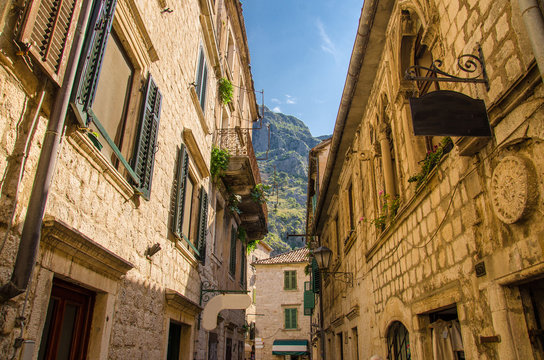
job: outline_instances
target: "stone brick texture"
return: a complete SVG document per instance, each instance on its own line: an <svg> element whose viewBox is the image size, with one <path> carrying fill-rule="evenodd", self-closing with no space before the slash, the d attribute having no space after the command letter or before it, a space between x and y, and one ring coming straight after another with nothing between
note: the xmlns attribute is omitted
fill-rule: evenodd
<svg viewBox="0 0 544 360"><path fill-rule="evenodd" d="M183 139L182 132L185 127L192 130L205 162L209 164L213 135L204 132L188 90L195 79L199 47L205 46L199 1L168 1L126 0L136 7L159 58L148 67L163 96L157 150L155 158L151 199L146 201L115 179L123 176L109 176L93 154L94 149L82 149L78 144L76 122L68 115L44 217L60 220L135 267L112 288L113 308L106 319L111 325L99 324L95 326L110 326L111 335L101 340L104 350L99 354L89 354L90 358L117 359L156 359L165 358L168 335L167 308L165 289L173 289L198 305L200 294L201 273L208 272L207 278L215 279L218 273L224 274L224 269L206 270L186 251L182 251L183 243L177 243L170 231L171 203L176 164L176 151ZM0 172L0 283L4 284L10 278L44 136L56 89L35 65L18 54L13 41L13 33L18 11L11 11L12 1L3 1L0 5ZM39 253L24 314L31 324L22 332L25 339L35 340L38 350L44 319L40 311L46 311L53 274L43 267ZM23 310L24 294L0 305L0 358L13 353L13 344L20 330L14 318ZM217 78L209 65L205 118L213 132L222 108L216 97ZM198 329L193 315L190 342L197 338L191 358L206 359L207 336L205 331ZM37 97L43 85L46 92L44 104L38 115L36 126L32 129L32 119L36 111ZM157 243L163 248L150 261L144 256L147 247ZM243 311L225 317L238 326L244 325ZM214 199L214 189L207 177L199 181ZM15 202L14 220L10 232L5 234ZM227 19L223 8L222 26L237 26ZM17 180L22 161L26 161L20 185ZM22 155L27 138L30 143L27 159ZM214 212L210 210L208 226L212 228ZM67 260L65 277L70 275L70 260ZM234 334L235 341L243 340L244 334ZM210 1L219 7L224 6L224 1ZM220 351L224 351L224 338L220 338ZM163 2L173 11L163 12ZM237 64L236 80L243 65ZM206 55L210 64L211 52L208 48ZM212 238L208 230L208 244ZM95 274L89 269L88 277ZM241 288L233 283L231 287Z"/></svg>
<svg viewBox="0 0 544 360"><path fill-rule="evenodd" d="M432 359L428 313L445 306L456 305L467 359L534 359L524 317L518 289L512 279L525 280L542 273L543 255L542 236L544 228L540 218L543 204L538 195L544 190L541 179L544 170L541 122L544 116L542 76L535 67L533 54L516 1L478 1L438 0L433 1L399 1L395 4L386 35L386 43L366 111L351 149L366 152L376 147L372 140L384 112L390 120L395 179L401 205L394 219L388 221L383 231L370 222L379 216L380 191L384 189L380 154L371 156L370 160L347 156L343 161L343 172L337 188L337 198L326 211L331 215L321 237L334 242L334 216L338 210L339 219L338 232L343 251L339 252L338 271L354 272L355 282L353 290L334 280L325 284L324 304L328 343L328 358L339 358L339 348L334 335L358 327L358 343L349 340L344 347L344 356L355 360L357 347L361 358L365 359L376 353L387 356L386 338L389 325L394 321L402 321L410 333L412 359ZM485 101L493 135L480 150L471 156L461 156L465 139L452 139L456 145L440 162L420 188L406 180L417 173L426 154L424 140L413 136L405 88L415 90L400 70L403 13L409 13L414 27L423 26L422 41L435 59L443 60L443 70L454 74L458 72L457 57L462 54L477 54L477 45L481 44L490 85L489 91L481 84L440 83L440 89L454 90ZM494 170L508 155L527 160L534 191L522 216L509 225L497 217L497 204L508 212L517 210L515 201L498 200L494 185ZM357 224L354 235L350 235L348 227L348 208L345 189L353 181ZM482 345L480 335L498 334L510 340ZM485 262L487 275L475 276L475 264ZM358 316L348 319L347 315L356 307L360 308ZM507 315L516 319L516 325L509 329Z"/></svg>

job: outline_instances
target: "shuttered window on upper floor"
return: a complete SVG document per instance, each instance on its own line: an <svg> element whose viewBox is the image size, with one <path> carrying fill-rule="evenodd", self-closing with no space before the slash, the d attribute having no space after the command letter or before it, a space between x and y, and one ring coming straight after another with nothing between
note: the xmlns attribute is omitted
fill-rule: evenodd
<svg viewBox="0 0 544 360"><path fill-rule="evenodd" d="M118 170L130 180L137 192L149 201L151 189L162 102L162 95L155 80L127 54L132 52L124 48L130 44L121 40L121 34L117 34L112 28L117 0L102 0L95 2L85 35L85 41L78 67L71 100L72 108L82 127L91 129L99 134L100 151Z"/></svg>
<svg viewBox="0 0 544 360"><path fill-rule="evenodd" d="M196 88L195 88L200 104L202 110L204 113L205 107L206 94L207 86L207 65L203 47L200 47L198 63L196 78L195 85L196 83Z"/></svg>
<svg viewBox="0 0 544 360"><path fill-rule="evenodd" d="M290 271L284 271L284 290L296 290L297 288L297 283L296 272L297 271L294 270Z"/></svg>
<svg viewBox="0 0 544 360"><path fill-rule="evenodd" d="M177 164L175 172L173 207L171 225L171 230L177 239L185 241L188 248L192 249L197 257L204 263L205 259L208 224L208 194L202 186L197 193L197 183L195 178L191 174L189 168L189 154L186 146L182 143L178 149L177 160ZM198 208L196 207L198 199Z"/></svg>
<svg viewBox="0 0 544 360"><path fill-rule="evenodd" d="M21 30L19 39L25 46L36 61L53 81L60 86L63 81L67 63L82 3L82 0L34 0L29 3Z"/></svg>

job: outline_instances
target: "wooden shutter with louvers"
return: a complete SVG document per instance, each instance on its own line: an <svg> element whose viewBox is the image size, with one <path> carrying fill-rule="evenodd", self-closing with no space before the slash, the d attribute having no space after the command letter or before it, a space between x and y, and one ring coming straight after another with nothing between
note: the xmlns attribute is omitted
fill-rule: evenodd
<svg viewBox="0 0 544 360"><path fill-rule="evenodd" d="M207 229L208 207L208 196L206 192L203 187L201 187L200 194L200 210L199 214L198 239L198 245L197 247L199 251L200 255L200 260L203 264L205 263L206 249L206 237Z"/></svg>
<svg viewBox="0 0 544 360"><path fill-rule="evenodd" d="M138 136L135 144L135 148L132 166L139 180L137 188L142 194L145 199L149 200L151 188L153 171L154 160L157 144L157 137L158 133L162 99L162 95L152 77L149 74L141 115Z"/></svg>
<svg viewBox="0 0 544 360"><path fill-rule="evenodd" d="M25 45L30 53L54 82L60 86L62 85L68 59L82 3L82 0L35 0L30 3L20 34L20 39Z"/></svg>
<svg viewBox="0 0 544 360"><path fill-rule="evenodd" d="M304 301L304 315L312 315L312 311L315 306L315 295L311 289L311 284L309 281L304 283L304 293L303 297Z"/></svg>
<svg viewBox="0 0 544 360"><path fill-rule="evenodd" d="M205 60L204 62L204 69L201 84L202 90L200 98L200 104L203 111L205 110L206 88L207 90L207 68Z"/></svg>
<svg viewBox="0 0 544 360"><path fill-rule="evenodd" d="M242 245L241 254L241 268L240 279L240 283L242 286L245 285L245 278L246 256L246 252L244 247Z"/></svg>
<svg viewBox="0 0 544 360"><path fill-rule="evenodd" d="M231 237L230 258L229 271L232 276L236 275L235 274L236 264L236 243L237 233L236 229L232 226L231 233Z"/></svg>
<svg viewBox="0 0 544 360"><path fill-rule="evenodd" d="M112 24L116 5L116 0L105 0L96 3L86 35L86 40L84 49L78 70L79 75L74 85L74 92L72 96L72 102L75 106L75 112L79 120L83 126L88 126L90 119L90 112L98 84L99 75L101 66Z"/></svg>
<svg viewBox="0 0 544 360"><path fill-rule="evenodd" d="M184 144L182 143L178 152L176 174L176 182L175 189L176 189L172 223L172 231L177 238L182 238L182 228L184 212L185 198L185 194L189 161L187 152Z"/></svg>
<svg viewBox="0 0 544 360"><path fill-rule="evenodd" d="M197 70L196 81L196 90L201 108L204 112L205 106L205 100L207 84L207 69L205 57L204 52L202 48L200 48L198 64Z"/></svg>
<svg viewBox="0 0 544 360"><path fill-rule="evenodd" d="M312 261L312 274L311 272L312 278L312 288L314 293L320 293L321 289L321 274L317 264L315 257Z"/></svg>

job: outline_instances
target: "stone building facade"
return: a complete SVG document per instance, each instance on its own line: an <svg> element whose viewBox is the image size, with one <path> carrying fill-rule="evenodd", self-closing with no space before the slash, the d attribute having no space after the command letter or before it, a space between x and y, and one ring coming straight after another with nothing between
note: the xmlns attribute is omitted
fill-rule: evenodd
<svg viewBox="0 0 544 360"><path fill-rule="evenodd" d="M353 274L353 287L325 275L322 295L326 359L367 359L375 354L390 359L540 359L544 356L541 324L544 265L541 223L544 162L542 123L544 98L542 50L542 3L518 1L460 1L456 0L406 1L364 1L353 51L324 173L310 173L311 191L317 194L316 207L308 207L308 233L314 235L312 246L327 246L333 253L328 272L347 272ZM491 134L486 137L415 136L410 98L420 98L439 90L448 90L483 100ZM482 83L436 82L425 79L427 71L435 60L442 60L440 70L467 78L457 65L457 57L463 54L479 55L480 46L490 87ZM406 80L406 69L417 65L418 81ZM319 344L319 357L323 346L317 333L313 340ZM315 312L313 322L317 324L319 312Z"/></svg>
<svg viewBox="0 0 544 360"><path fill-rule="evenodd" d="M256 269L256 285L257 291L255 299L255 307L259 316L255 316L255 360L261 360L290 358L294 359L308 359L309 353L310 325L310 316L305 315L303 298L306 283L311 279L306 273L305 269L308 264L308 248L301 248L266 259L260 260L253 263Z"/></svg>
<svg viewBox="0 0 544 360"><path fill-rule="evenodd" d="M266 242L262 241L257 244L257 245L254 251L248 254L247 274L247 289L252 299L251 304L246 310L246 322L250 330L246 334L246 338L245 359L252 359L251 355L255 353L254 345L255 333L255 325L256 319L259 315L257 311L256 302L256 298L258 290L257 287L257 270L254 264L257 261L269 258L272 251L272 249Z"/></svg>
<svg viewBox="0 0 544 360"><path fill-rule="evenodd" d="M249 193L260 180L250 139L252 125L259 117L249 64L249 55L241 6L238 0L145 1L133 0L7 1L0 2L0 139L0 170L3 174L0 193L0 357L30 359L67 356L76 359L231 359L242 358L244 311L224 311L222 324L211 334L199 327L199 315L206 303L202 290L244 291L246 286L246 242L262 238L266 232L266 205L250 201ZM211 179L211 155L213 146L230 150L230 163L221 175ZM232 102L221 101L220 79L228 79L233 86Z"/></svg>

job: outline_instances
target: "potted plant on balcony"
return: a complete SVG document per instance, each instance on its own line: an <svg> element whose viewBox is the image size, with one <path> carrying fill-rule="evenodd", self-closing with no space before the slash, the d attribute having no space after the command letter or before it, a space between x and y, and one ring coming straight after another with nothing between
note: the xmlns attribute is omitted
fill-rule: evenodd
<svg viewBox="0 0 544 360"><path fill-rule="evenodd" d="M224 176L225 172L228 168L229 163L230 159L230 154L228 150L219 148L220 147L213 146L211 156L210 172L214 181L216 181Z"/></svg>
<svg viewBox="0 0 544 360"><path fill-rule="evenodd" d="M220 99L222 104L227 104L231 102L233 97L233 85L227 78L223 77L219 80L219 87L218 91Z"/></svg>
<svg viewBox="0 0 544 360"><path fill-rule="evenodd" d="M266 193L269 189L270 191L270 187L271 186L260 183L255 185L250 194L252 201L253 201L258 204L262 204L267 202Z"/></svg>

